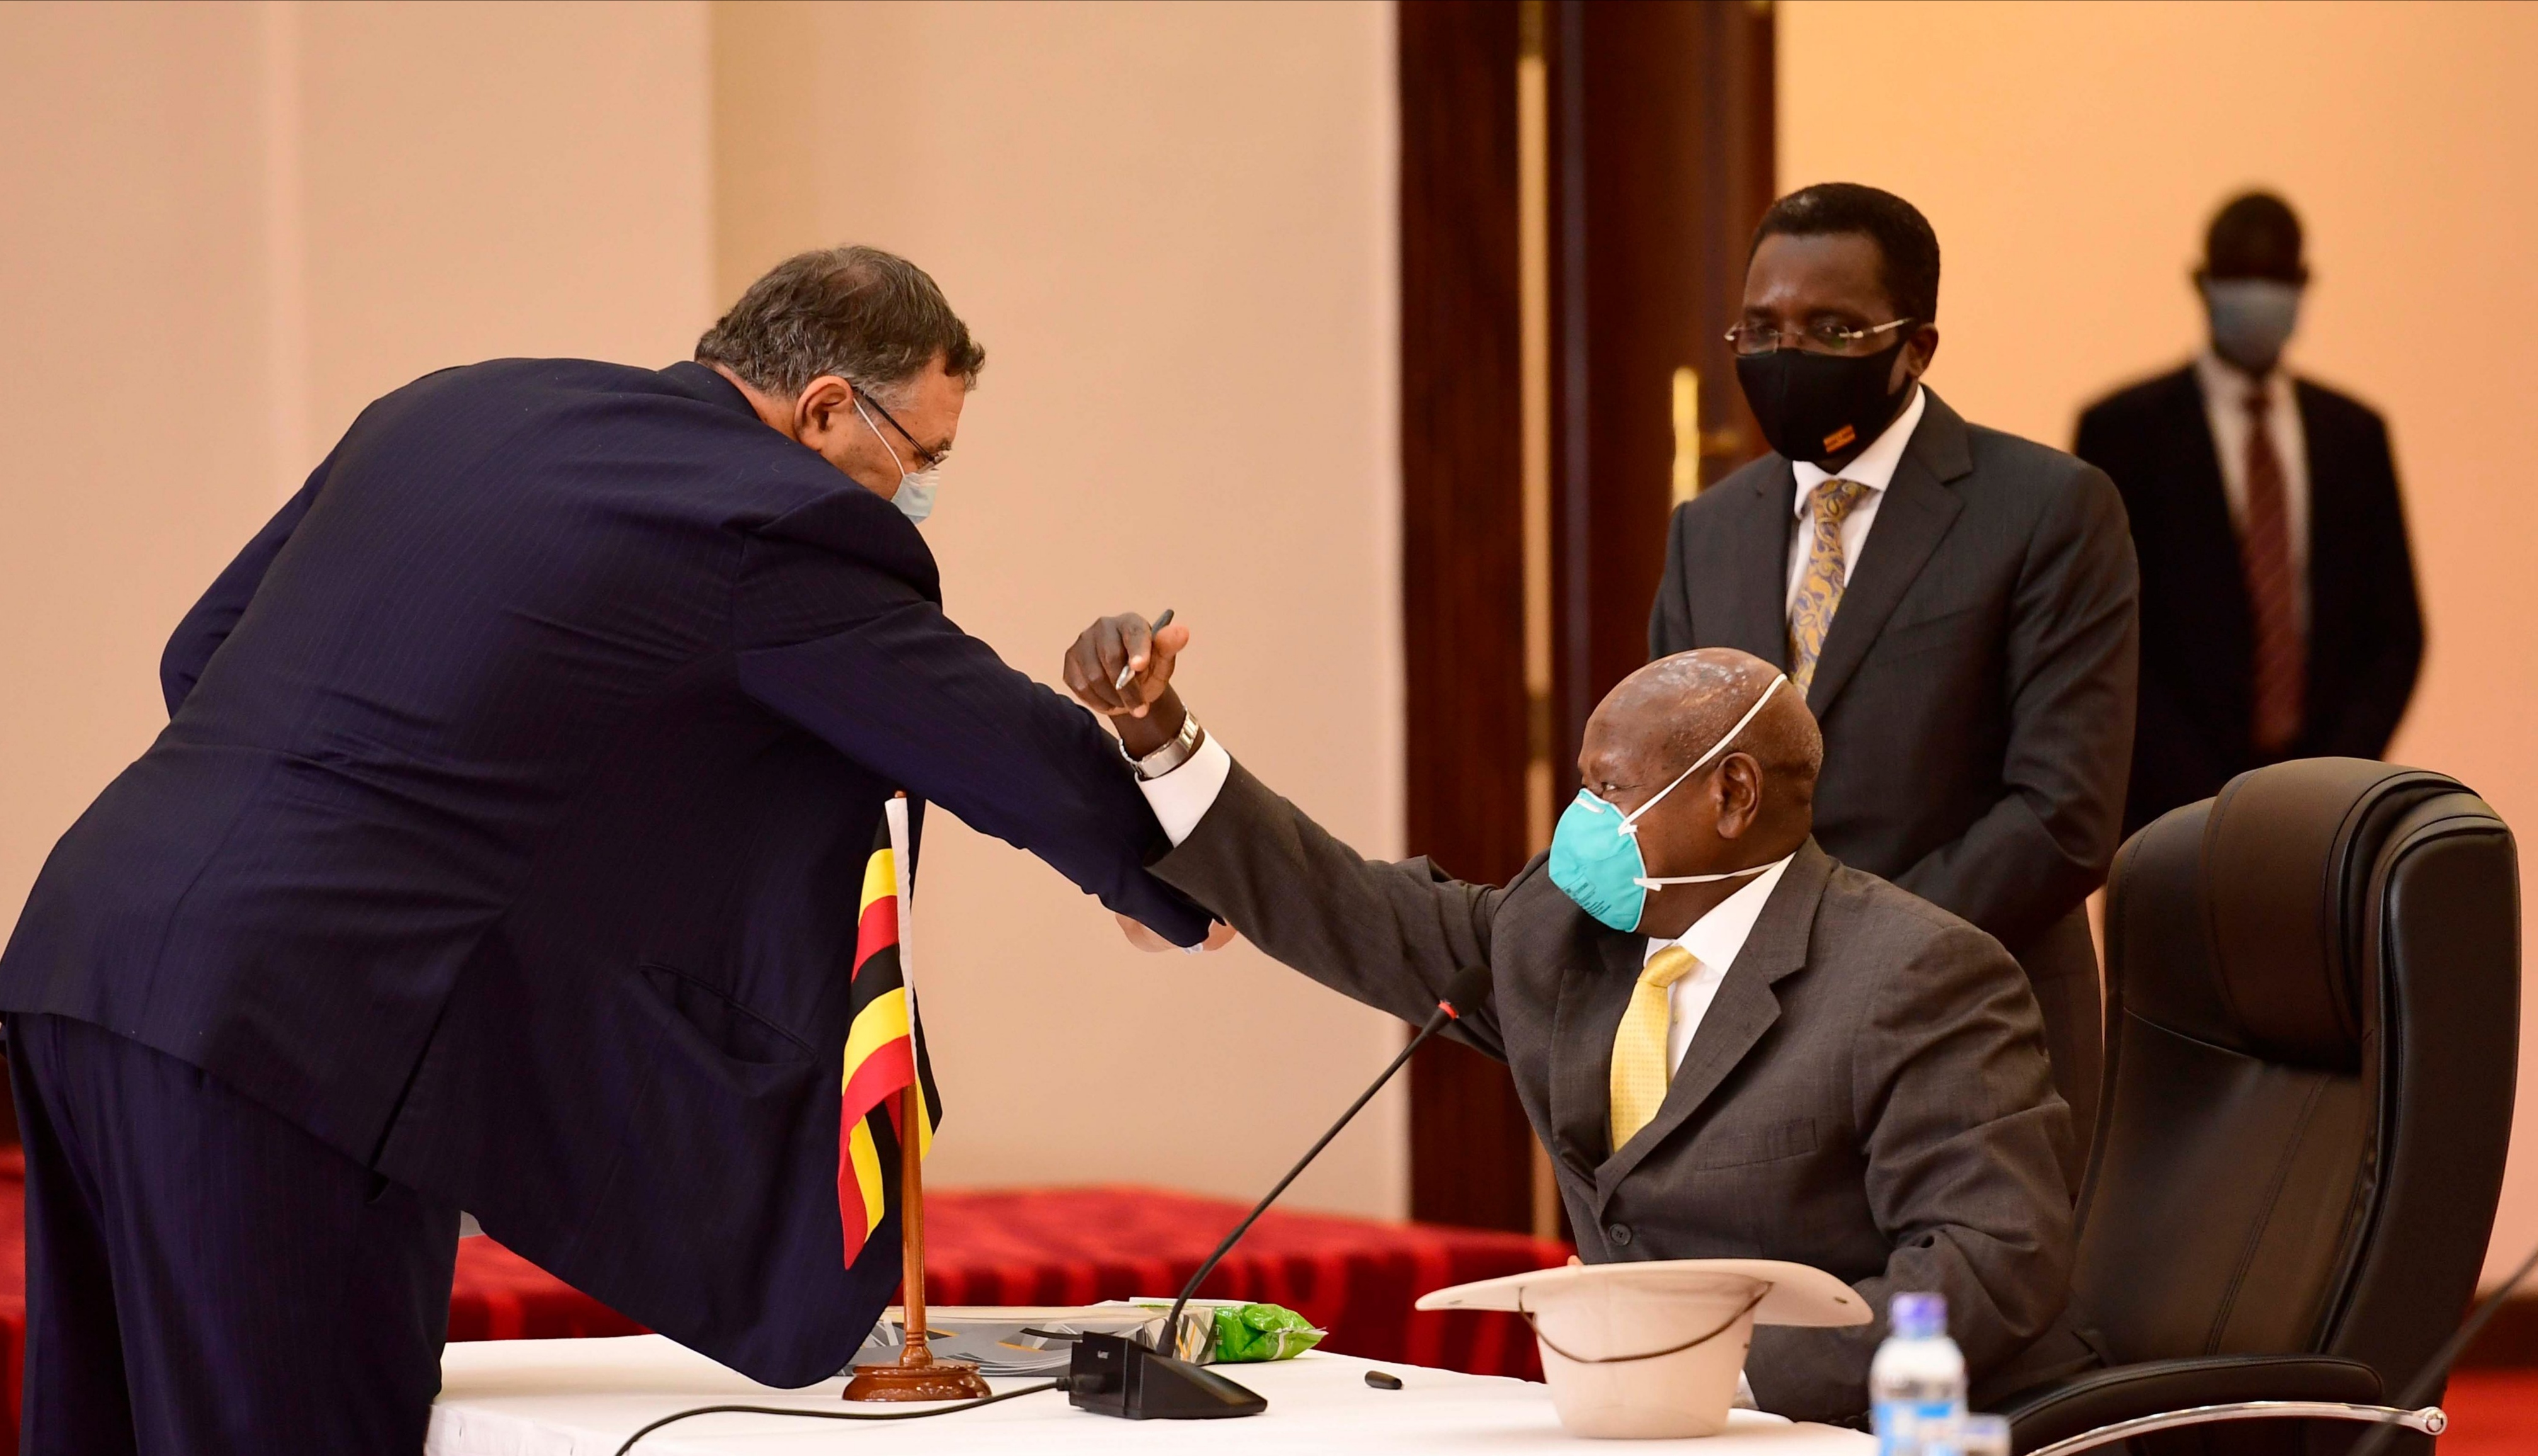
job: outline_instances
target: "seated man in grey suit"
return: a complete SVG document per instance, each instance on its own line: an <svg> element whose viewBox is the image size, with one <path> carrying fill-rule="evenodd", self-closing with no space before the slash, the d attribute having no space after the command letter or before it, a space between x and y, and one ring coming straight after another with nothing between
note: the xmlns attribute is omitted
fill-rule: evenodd
<svg viewBox="0 0 2538 1456"><path fill-rule="evenodd" d="M1852 1284L1882 1316L1896 1291L1942 1291L1980 1401L2091 1362L2063 1316L2073 1249L2071 1203L2057 1160L2072 1134L2067 1106L2052 1089L2038 1007L2019 966L1995 940L1948 912L1830 858L1810 837L1822 739L1804 700L1770 665L1733 648L1685 652L1647 665L1615 689L1586 724L1579 763L1585 788L1561 822L1553 846L1503 888L1453 882L1426 862L1369 862L1251 776L1194 724L1168 682L1188 630L1127 617L1096 623L1070 651L1065 675L1080 698L1111 717L1173 848L1150 869L1291 966L1353 998L1416 1022L1459 967L1486 962L1496 975L1492 1003L1458 1023L1465 1041L1508 1063L1525 1111L1551 1158L1585 1261L1757 1256L1813 1264ZM1882 1322L1852 1329L1758 1329L1747 1371L1760 1406L1797 1419L1845 1420L1861 1415Z"/></svg>

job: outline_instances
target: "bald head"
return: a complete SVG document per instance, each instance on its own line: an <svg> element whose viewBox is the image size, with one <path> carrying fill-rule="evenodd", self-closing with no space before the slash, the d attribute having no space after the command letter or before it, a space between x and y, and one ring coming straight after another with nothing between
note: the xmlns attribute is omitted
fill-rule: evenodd
<svg viewBox="0 0 2538 1456"><path fill-rule="evenodd" d="M1670 779L1710 750L1781 676L1778 669L1753 655L1729 648L1708 648L1675 654L1642 667L1617 686L1596 710L1616 741L1651 758ZM1823 752L1819 728L1794 685L1783 685L1723 752L1748 754L1766 770L1770 786L1796 795L1810 806Z"/></svg>

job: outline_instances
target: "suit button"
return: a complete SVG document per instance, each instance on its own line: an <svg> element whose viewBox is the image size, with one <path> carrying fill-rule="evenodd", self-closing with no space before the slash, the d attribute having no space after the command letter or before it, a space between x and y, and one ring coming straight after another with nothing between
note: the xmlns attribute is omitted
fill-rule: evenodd
<svg viewBox="0 0 2538 1456"><path fill-rule="evenodd" d="M1627 1247L1633 1241L1633 1231L1627 1224L1617 1223L1607 1226L1606 1231L1609 1241L1617 1246Z"/></svg>

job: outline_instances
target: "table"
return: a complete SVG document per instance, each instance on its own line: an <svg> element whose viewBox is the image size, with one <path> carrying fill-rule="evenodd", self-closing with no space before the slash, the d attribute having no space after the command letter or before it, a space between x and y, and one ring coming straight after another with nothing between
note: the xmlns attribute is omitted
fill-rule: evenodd
<svg viewBox="0 0 2538 1456"><path fill-rule="evenodd" d="M1544 1385L1384 1362L1405 1384L1398 1392L1369 1388L1362 1374L1377 1362L1316 1351L1292 1361L1231 1367L1226 1371L1268 1398L1269 1410L1259 1417L1198 1423L1130 1423L1075 1411L1056 1391L922 1422L851 1423L743 1415L710 1416L668 1427L637 1444L634 1456L832 1456L841 1452L968 1453L1162 1452L1426 1452L1518 1456L1533 1452L1599 1452L1606 1456L1698 1452L1702 1456L1859 1456L1876 1448L1872 1436L1741 1411L1723 1435L1701 1441L1602 1442L1570 1437L1560 1430ZM432 1422L425 1456L610 1456L636 1427L680 1409L723 1402L838 1410L839 1380L793 1392L763 1387L656 1335L451 1345L443 1357L444 1388ZM992 1380L1000 1392L1034 1382Z"/></svg>

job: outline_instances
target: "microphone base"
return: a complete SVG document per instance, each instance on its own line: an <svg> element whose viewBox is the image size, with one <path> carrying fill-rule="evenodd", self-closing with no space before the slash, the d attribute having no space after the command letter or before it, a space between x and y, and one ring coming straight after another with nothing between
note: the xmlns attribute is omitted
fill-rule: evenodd
<svg viewBox="0 0 2538 1456"><path fill-rule="evenodd" d="M1202 1366L1168 1356L1124 1336L1086 1333L1078 1338L1072 1354L1068 1386L1070 1403L1079 1409L1126 1420L1197 1420L1252 1416L1266 1411L1265 1397Z"/></svg>

